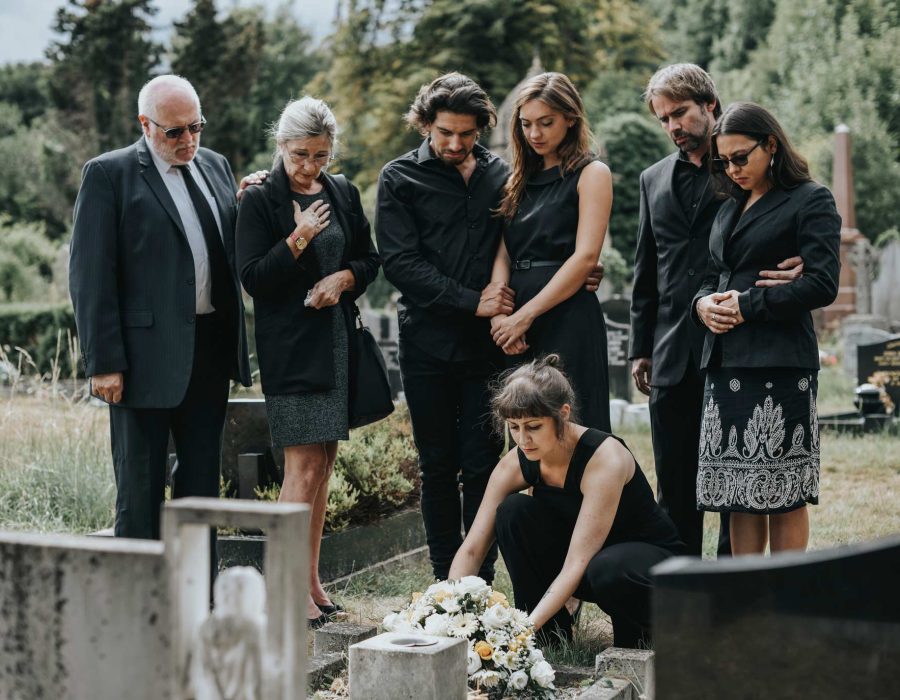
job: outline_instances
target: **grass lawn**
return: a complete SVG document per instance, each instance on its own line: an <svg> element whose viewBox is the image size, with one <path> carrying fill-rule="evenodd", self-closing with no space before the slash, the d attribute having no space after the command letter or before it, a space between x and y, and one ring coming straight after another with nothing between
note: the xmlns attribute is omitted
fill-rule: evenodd
<svg viewBox="0 0 900 700"><path fill-rule="evenodd" d="M84 533L111 526L115 494L109 447L107 410L45 394L9 397L0 400L0 528L45 532ZM822 461L820 506L811 507L811 548L818 549L875 538L900 531L900 438L894 435L854 437L825 432L821 434ZM430 570L424 561L371 573L363 573L336 587L335 595L351 612L351 620L378 623L387 613L406 604L412 591L424 589L430 582ZM598 651L612 642L609 620L593 605L584 610L575 643L550 658L555 663L590 664ZM820 376L820 413L852 409L852 382L844 378L839 369L827 368ZM651 482L655 484L650 429L631 429L621 433ZM711 515L706 518L705 555L713 556L718 519ZM496 586L511 597L511 587L505 569L500 564Z"/></svg>

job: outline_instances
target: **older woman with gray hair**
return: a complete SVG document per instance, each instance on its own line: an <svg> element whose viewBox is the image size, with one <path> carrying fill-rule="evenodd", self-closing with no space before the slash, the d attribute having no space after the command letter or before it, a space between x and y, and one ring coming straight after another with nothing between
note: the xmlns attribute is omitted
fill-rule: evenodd
<svg viewBox="0 0 900 700"><path fill-rule="evenodd" d="M307 615L310 627L320 627L339 610L324 589L318 575L318 557L325 516L329 478L335 461L338 441L348 439L349 377L349 340L353 327L353 302L375 278L380 263L357 189L342 176L326 172L337 145L337 121L328 106L319 99L304 97L285 106L273 134L276 144L274 167L264 184L247 187L241 202L236 229L237 268L246 292L254 298L256 347L273 444L284 449L286 467L279 501L308 503L311 507L310 540L310 592Z"/></svg>

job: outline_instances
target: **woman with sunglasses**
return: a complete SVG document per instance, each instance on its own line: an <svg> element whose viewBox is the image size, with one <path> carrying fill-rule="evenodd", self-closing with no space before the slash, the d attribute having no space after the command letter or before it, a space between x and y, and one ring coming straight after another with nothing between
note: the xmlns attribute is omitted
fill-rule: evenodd
<svg viewBox="0 0 900 700"><path fill-rule="evenodd" d="M310 627L320 627L340 609L325 592L318 574L318 557L328 495L328 483L336 458L338 440L348 440L349 380L349 340L353 325L352 303L375 278L379 264L357 188L340 175L334 177L325 170L337 145L337 123L330 109L322 100L305 97L286 105L274 130L276 153L272 170L264 184L248 186L241 201L236 228L237 266L244 288L254 298L256 347L273 444L284 449L284 476L279 501L310 503L310 593L306 609Z"/></svg>
<svg viewBox="0 0 900 700"><path fill-rule="evenodd" d="M819 444L816 408L818 349L811 311L829 305L837 295L839 271L840 222L830 190L812 181L806 161L796 152L775 117L754 103L734 103L721 115L712 131L711 163L717 188L728 200L721 207L710 234L710 270L693 303L693 319L707 328L701 366L707 370L697 486L698 508L729 513L733 554L763 553L768 543L771 552L806 549L809 532L807 505L819 502ZM759 272L797 254L804 259L803 276L783 286L755 287Z"/></svg>

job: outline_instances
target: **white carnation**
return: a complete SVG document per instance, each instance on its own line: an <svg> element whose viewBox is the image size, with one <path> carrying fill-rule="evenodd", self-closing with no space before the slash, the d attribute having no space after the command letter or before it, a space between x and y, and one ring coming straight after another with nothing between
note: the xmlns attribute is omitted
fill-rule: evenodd
<svg viewBox="0 0 900 700"><path fill-rule="evenodd" d="M530 673L532 679L540 686L546 688L552 687L552 684L555 678L555 673L551 665L543 659L532 666Z"/></svg>
<svg viewBox="0 0 900 700"><path fill-rule="evenodd" d="M510 614L510 621L514 624L522 627L526 627L530 625L527 613L516 608L509 608Z"/></svg>
<svg viewBox="0 0 900 700"><path fill-rule="evenodd" d="M438 614L436 613L431 615L424 621L423 628L426 634L437 636L448 636L449 616L445 614Z"/></svg>
<svg viewBox="0 0 900 700"><path fill-rule="evenodd" d="M521 669L511 674L508 683L509 687L516 691L520 691L525 689L528 683L529 678L527 673Z"/></svg>
<svg viewBox="0 0 900 700"><path fill-rule="evenodd" d="M482 622L487 628L496 629L502 629L508 626L511 620L511 614L510 609L499 605L494 605L486 609L482 617Z"/></svg>

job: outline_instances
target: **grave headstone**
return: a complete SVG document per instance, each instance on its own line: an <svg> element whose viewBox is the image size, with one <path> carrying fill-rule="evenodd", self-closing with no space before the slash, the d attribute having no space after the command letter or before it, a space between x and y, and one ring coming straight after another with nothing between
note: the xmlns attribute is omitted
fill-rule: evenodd
<svg viewBox="0 0 900 700"><path fill-rule="evenodd" d="M872 311L876 315L886 318L894 330L900 329L900 275L900 240L893 240L880 250L879 257L879 271L872 286Z"/></svg>
<svg viewBox="0 0 900 700"><path fill-rule="evenodd" d="M783 553L771 557L749 556L703 561L691 558L674 558L654 567L653 621L657 696L668 700L784 698L812 698L823 700L883 698L895 684L900 655L900 534L878 541L807 553Z"/></svg>
<svg viewBox="0 0 900 700"><path fill-rule="evenodd" d="M882 342L857 346L857 384L873 383L877 385L883 384L884 388L896 407L900 405L900 336L896 336L891 339Z"/></svg>
<svg viewBox="0 0 900 700"><path fill-rule="evenodd" d="M846 373L851 377L857 377L857 348L862 345L874 344L890 339L893 335L886 329L886 325L882 319L871 316L850 315L844 318L842 327L843 345L843 366Z"/></svg>
<svg viewBox="0 0 900 700"><path fill-rule="evenodd" d="M610 397L630 401L632 381L628 352L630 328L630 302L627 298L616 296L602 303L602 307L607 329L607 347L609 374L609 385Z"/></svg>

